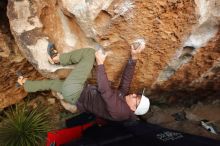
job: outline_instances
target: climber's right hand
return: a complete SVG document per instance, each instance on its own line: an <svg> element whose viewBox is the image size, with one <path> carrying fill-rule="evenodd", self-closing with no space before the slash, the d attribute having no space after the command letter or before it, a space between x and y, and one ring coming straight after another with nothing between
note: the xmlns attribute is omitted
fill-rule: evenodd
<svg viewBox="0 0 220 146"><path fill-rule="evenodd" d="M102 50L98 50L95 54L97 64L100 65L104 64L104 62L108 54L109 53L103 53Z"/></svg>

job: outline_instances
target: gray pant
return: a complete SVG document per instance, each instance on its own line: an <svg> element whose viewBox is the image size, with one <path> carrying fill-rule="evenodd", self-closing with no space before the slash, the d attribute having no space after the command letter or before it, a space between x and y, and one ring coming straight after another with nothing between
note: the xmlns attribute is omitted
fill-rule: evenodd
<svg viewBox="0 0 220 146"><path fill-rule="evenodd" d="M84 48L82 49L77 50L67 53L61 54L60 57L60 61L61 65L65 66L66 65L77 64L76 68L71 72L65 80L43 80L35 81L27 80L24 85L24 87L25 91L30 92L35 92L40 91L51 90L59 92L63 95L65 101L66 101L72 104L75 104L78 99L79 98L84 86L85 82L87 79L90 73L94 63L95 59L95 50L90 48Z"/></svg>

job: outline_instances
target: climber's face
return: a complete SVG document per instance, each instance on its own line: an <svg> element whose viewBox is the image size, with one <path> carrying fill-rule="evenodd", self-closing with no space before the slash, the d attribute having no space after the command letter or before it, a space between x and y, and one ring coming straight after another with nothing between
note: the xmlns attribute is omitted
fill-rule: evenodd
<svg viewBox="0 0 220 146"><path fill-rule="evenodd" d="M136 110L139 104L141 99L141 95L134 94L130 94L126 96L125 97L126 102L131 110L134 111Z"/></svg>

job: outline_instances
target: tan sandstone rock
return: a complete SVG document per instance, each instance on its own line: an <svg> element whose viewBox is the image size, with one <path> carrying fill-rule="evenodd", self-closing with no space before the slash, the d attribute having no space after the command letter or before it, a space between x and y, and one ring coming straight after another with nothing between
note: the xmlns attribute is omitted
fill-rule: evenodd
<svg viewBox="0 0 220 146"><path fill-rule="evenodd" d="M146 48L138 61L134 78L131 87L131 91L137 91L145 87L148 95L156 95L165 94L162 97L168 96L177 97L184 91L196 94L204 89L214 87L211 91L215 90L219 85L219 60L220 54L218 45L220 41L219 23L220 15L220 5L218 0L150 0L146 1L140 0L62 0L58 1L54 0L37 0L33 1L25 0L8 0L7 13L9 19L11 31L20 50L25 57L43 76L51 78L66 77L69 71L67 69L73 66L63 67L59 65L52 65L48 63L47 56L47 46L49 41L53 42L60 53L66 52L84 47L93 47L94 40L104 46L105 51L112 51L105 63L107 73L114 86L118 85L120 76L124 66L129 58L130 47L129 46L132 41L138 38L144 38L146 42ZM191 46L195 48L186 54L185 46ZM93 71L92 79L96 78Z"/></svg>

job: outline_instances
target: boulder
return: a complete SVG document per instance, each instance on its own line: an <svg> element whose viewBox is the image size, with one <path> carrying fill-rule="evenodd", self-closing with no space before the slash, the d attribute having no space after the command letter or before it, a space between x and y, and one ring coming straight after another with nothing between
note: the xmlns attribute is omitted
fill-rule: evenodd
<svg viewBox="0 0 220 146"><path fill-rule="evenodd" d="M39 72L44 76L48 78L64 78L68 75L69 69L74 69L74 66L68 66L52 65L48 62L47 47L49 42L53 42L59 52L63 53L86 47L90 47L94 48L94 42L97 42L103 46L105 51L111 51L111 53L107 58L105 65L109 80L113 81L113 86L117 87L120 80L120 76L127 61L130 55L130 43L137 39L142 38L146 41L146 48L143 52L138 60L134 77L131 87L131 91L137 91L146 88L148 95L156 95L157 97L161 94L177 97L183 93L188 92L219 86L219 78L218 74L219 70L219 50L218 45L220 41L219 23L220 19L220 4L218 0L153 0L144 1L142 0L62 0L58 1L54 0L37 0L33 1L25 0L8 0L7 13L11 31L16 43L23 55L34 67ZM93 73L92 79L96 79ZM191 46L191 49L184 49ZM205 78L208 74L209 78ZM192 92L196 94L199 92Z"/></svg>

